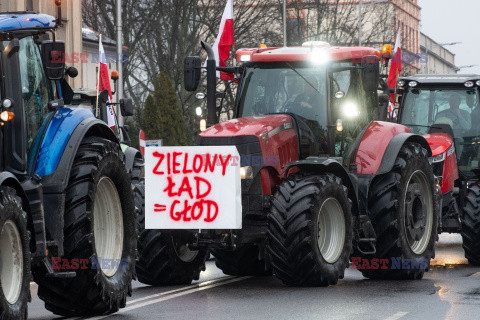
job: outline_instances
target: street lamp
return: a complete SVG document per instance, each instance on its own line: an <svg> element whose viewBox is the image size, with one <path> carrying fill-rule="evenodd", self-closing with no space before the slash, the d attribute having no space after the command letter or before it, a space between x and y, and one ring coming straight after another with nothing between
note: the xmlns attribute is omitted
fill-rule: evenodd
<svg viewBox="0 0 480 320"><path fill-rule="evenodd" d="M476 64L474 65L470 65L460 66L453 68L454 70L458 72L459 71L462 69L467 69L479 66Z"/></svg>
<svg viewBox="0 0 480 320"><path fill-rule="evenodd" d="M358 15L359 19L358 24L358 31L359 43L359 47L363 46L362 45L362 6L364 6L382 3L385 2L390 1L392 0L373 0L375 1L365 2L359 1L358 6Z"/></svg>

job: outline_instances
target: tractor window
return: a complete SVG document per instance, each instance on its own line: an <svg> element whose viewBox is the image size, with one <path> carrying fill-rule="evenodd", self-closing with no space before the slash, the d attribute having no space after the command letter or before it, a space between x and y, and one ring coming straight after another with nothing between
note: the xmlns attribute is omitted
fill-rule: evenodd
<svg viewBox="0 0 480 320"><path fill-rule="evenodd" d="M436 125L448 125L452 128L455 144L457 160L459 168L464 174L472 174L471 170L478 167L480 160L480 128L478 124L480 121L480 104L479 93L477 89L455 88L447 89L411 89L407 92L402 104L401 117L401 123L409 127L414 133L421 134L426 134Z"/></svg>
<svg viewBox="0 0 480 320"><path fill-rule="evenodd" d="M353 144L356 138L361 131L373 118L373 113L375 109L374 97L364 91L362 81L361 72L358 68L330 73L330 79L331 83L332 121L341 120L343 125L343 129L342 133L337 135L335 147L335 152L336 156L344 156L349 147ZM334 68L349 68L353 66L351 63L341 62L333 65Z"/></svg>
<svg viewBox="0 0 480 320"><path fill-rule="evenodd" d="M19 55L21 79L23 101L25 116L27 139L27 154L29 153L38 132L50 111L48 109L48 103L52 98L50 83L44 72L39 48L31 37L27 37L20 40L20 48Z"/></svg>

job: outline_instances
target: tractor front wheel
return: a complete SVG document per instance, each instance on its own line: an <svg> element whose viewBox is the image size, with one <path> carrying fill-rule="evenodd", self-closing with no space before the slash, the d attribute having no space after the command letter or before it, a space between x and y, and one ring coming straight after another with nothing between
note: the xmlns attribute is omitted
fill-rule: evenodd
<svg viewBox="0 0 480 320"><path fill-rule="evenodd" d="M137 223L140 236L138 240L138 246L139 260L136 265L136 270L139 281L145 284L156 286L173 285L189 284L194 280L198 280L201 271L205 270L205 261L209 254L208 249L191 250L188 246L184 231L173 231L149 229L145 229L145 212L144 201L145 187L143 181L136 185L134 190L135 196L135 202L139 212Z"/></svg>
<svg viewBox="0 0 480 320"><path fill-rule="evenodd" d="M346 188L339 177L329 173L310 176L295 175L285 179L278 188L273 198L271 211L268 217L269 228L268 235L268 252L271 257L271 261L274 274L286 284L301 286L326 286L336 284L339 278L343 278L345 269L348 265L353 243L353 233L351 205Z"/></svg>
<svg viewBox="0 0 480 320"><path fill-rule="evenodd" d="M132 293L131 284L135 269L137 232L135 223L136 215L129 175L124 164L124 156L117 143L98 137L89 137L83 141L75 157L66 192L64 226L64 257L68 262L89 260L88 268L80 267L76 269L76 277L67 279L49 278L41 274L37 274L36 281L39 285L38 295L45 303L45 307L53 313L68 317L101 315L115 312L126 305L126 297Z"/></svg>
<svg viewBox="0 0 480 320"><path fill-rule="evenodd" d="M381 261L382 267L360 270L365 277L375 279L403 279L408 280L421 279L425 271L429 269L430 261L434 256L434 244L437 236L438 220L439 215L434 199L434 181L432 168L429 163L427 150L417 143L406 143L401 149L398 155L393 168L389 173L374 178L370 188L368 201L370 212L370 217L377 237L376 246L376 252L373 256L357 254L364 259Z"/></svg>
<svg viewBox="0 0 480 320"><path fill-rule="evenodd" d="M29 234L27 230L27 215L22 209L22 201L16 194L15 190L8 187L0 187L0 267L1 271L0 278L0 319L27 319L27 303L31 300L30 287L30 270L31 256L29 246Z"/></svg>
<svg viewBox="0 0 480 320"><path fill-rule="evenodd" d="M470 184L465 197L465 203L460 217L461 219L461 233L463 240L463 246L466 258L468 259L469 264L476 266L480 266L480 183L478 181Z"/></svg>

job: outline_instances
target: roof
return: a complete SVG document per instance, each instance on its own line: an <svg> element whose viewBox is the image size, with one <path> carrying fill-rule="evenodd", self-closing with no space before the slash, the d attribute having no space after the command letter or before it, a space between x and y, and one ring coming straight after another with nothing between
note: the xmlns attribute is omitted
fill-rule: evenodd
<svg viewBox="0 0 480 320"><path fill-rule="evenodd" d="M380 52L372 48L362 47L354 47L308 46L304 46L300 47L261 48L253 48L239 49L237 52L237 61L242 61L241 57L245 55L250 55L250 62L267 62L296 61L310 61L316 58L320 59L339 60L344 60L361 59L366 56L375 56L380 58Z"/></svg>
<svg viewBox="0 0 480 320"><path fill-rule="evenodd" d="M82 24L82 39L84 42L84 44L88 44L93 46L98 47L100 33L94 30L90 27L85 24ZM105 35L102 35L102 43L105 47L109 47L116 48L116 46L117 42L114 40L110 38ZM123 50L128 50L128 46L123 46Z"/></svg>
<svg viewBox="0 0 480 320"><path fill-rule="evenodd" d="M417 74L417 75L406 77L402 77L399 79L410 81L416 81L421 84L462 84L468 81L474 81L480 80L480 75L474 74Z"/></svg>
<svg viewBox="0 0 480 320"><path fill-rule="evenodd" d="M3 13L0 13L0 32L5 31L17 29L23 29L46 28L51 28L55 27L55 18L49 15L44 14L40 14L33 12L7 12Z"/></svg>

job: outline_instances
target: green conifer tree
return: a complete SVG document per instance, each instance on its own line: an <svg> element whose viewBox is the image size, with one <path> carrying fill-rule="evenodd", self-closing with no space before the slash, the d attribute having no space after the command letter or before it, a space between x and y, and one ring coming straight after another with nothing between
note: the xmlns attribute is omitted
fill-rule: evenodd
<svg viewBox="0 0 480 320"><path fill-rule="evenodd" d="M182 146L187 144L186 130L182 112L178 103L174 87L172 82L166 73L161 72L154 84L155 89L153 95L149 95L146 100L144 109L142 115L143 129L148 140L153 139L162 139L165 146Z"/></svg>

